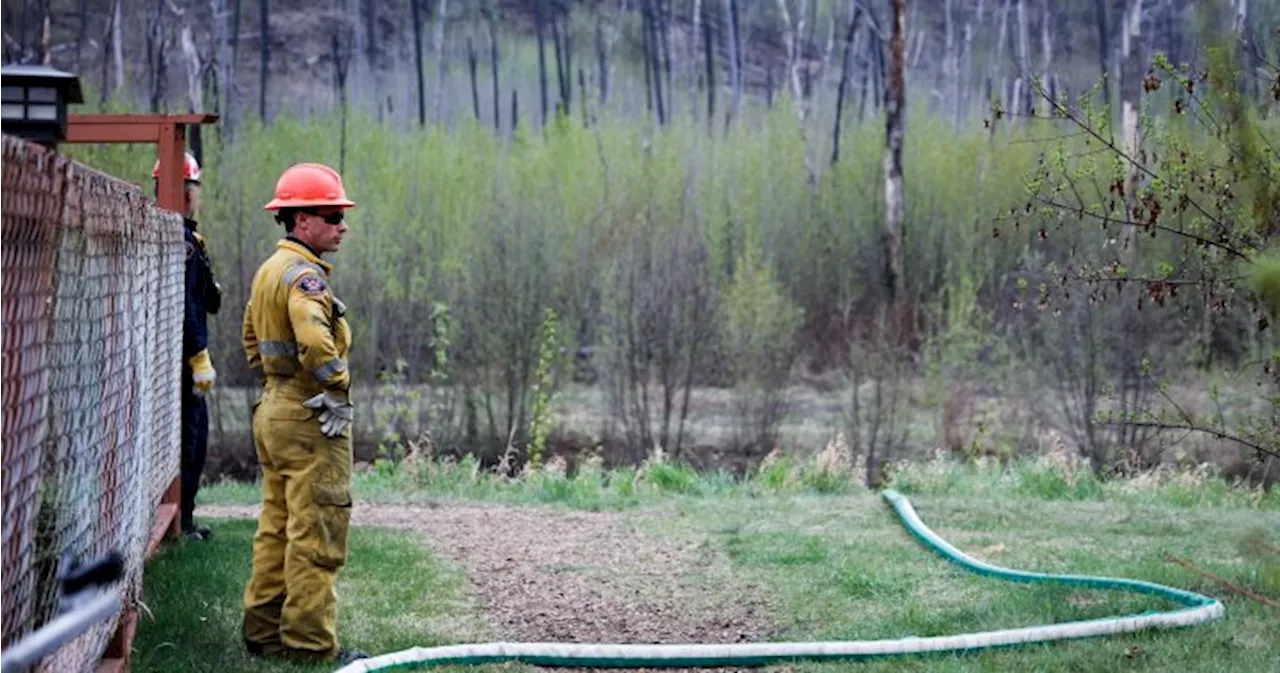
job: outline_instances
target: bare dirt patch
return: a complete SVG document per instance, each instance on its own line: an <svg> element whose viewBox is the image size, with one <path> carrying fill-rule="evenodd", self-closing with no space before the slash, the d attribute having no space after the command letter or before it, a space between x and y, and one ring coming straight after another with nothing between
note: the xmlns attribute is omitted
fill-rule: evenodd
<svg viewBox="0 0 1280 673"><path fill-rule="evenodd" d="M604 643L729 643L770 641L775 631L767 617L771 611L762 589L734 576L727 559L714 548L696 541L658 539L642 531L646 513L575 512L546 508L472 505L408 506L358 504L353 515L353 524L399 528L420 532L434 551L464 566L475 602L495 634L506 641ZM258 509L252 506L201 507L198 516L253 517Z"/></svg>

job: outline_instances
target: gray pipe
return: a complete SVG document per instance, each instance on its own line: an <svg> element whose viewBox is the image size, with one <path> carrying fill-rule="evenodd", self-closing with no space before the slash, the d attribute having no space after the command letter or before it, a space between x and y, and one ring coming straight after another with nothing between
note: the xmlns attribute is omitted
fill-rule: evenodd
<svg viewBox="0 0 1280 673"><path fill-rule="evenodd" d="M32 666L45 656L80 636L95 623L112 617L120 610L121 602L118 594L112 592L99 595L81 606L54 619L36 631L0 653L0 673L17 673Z"/></svg>

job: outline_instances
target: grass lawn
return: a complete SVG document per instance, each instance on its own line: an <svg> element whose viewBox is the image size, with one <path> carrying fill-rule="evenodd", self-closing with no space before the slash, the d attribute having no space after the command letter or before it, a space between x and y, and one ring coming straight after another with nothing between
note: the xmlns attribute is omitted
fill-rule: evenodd
<svg viewBox="0 0 1280 673"><path fill-rule="evenodd" d="M927 526L965 552L1004 567L1045 572L1092 574L1143 579L1221 597L1227 605L1226 620L1182 630L1120 636L958 656L934 656L859 663L858 670L999 671L1280 671L1280 611L1224 593L1220 587L1162 559L1166 553L1178 554L1265 595L1280 596L1280 555L1258 560L1247 545L1248 540L1280 538L1280 516L1206 508L1185 510L1095 502L1065 503L1031 499L985 500L955 497L913 496L911 502ZM1082 591L1045 585L1024 585L983 578L960 569L927 551L905 532L888 506L871 494L855 497L797 497L767 500L684 502L668 505L667 532L721 548L748 574L778 595L786 641L851 640L930 636L1045 624L1176 608L1171 602L1120 592ZM851 665L803 663L795 671L840 671Z"/></svg>
<svg viewBox="0 0 1280 673"><path fill-rule="evenodd" d="M185 542L169 546L151 562L145 574L146 603L152 618L143 615L134 646L134 672L329 671L338 666L283 663L248 657L240 640L241 593L249 576L254 521L248 519L206 520L216 530L213 539L202 543ZM351 534L350 553L357 561L344 570L339 581L339 639L375 653L454 642L453 637L475 638L481 628L464 600L462 588L466 580L459 570L429 553L424 544L401 531L356 528ZM498 671L502 667L489 667L481 670Z"/></svg>
<svg viewBox="0 0 1280 673"><path fill-rule="evenodd" d="M357 480L358 507L394 507L403 502L543 504L549 520L572 510L613 509L634 529L728 561L735 572L767 595L779 641L850 640L926 636L1053 623L1173 608L1173 604L1151 597L1010 583L971 575L936 556L913 540L878 495L856 488L779 492L702 477L656 477L652 471L622 487L617 476L563 478L558 488L530 479L509 485L464 486L436 474L369 474ZM1280 671L1280 611L1243 597L1166 559L1171 553L1259 594L1280 599L1280 511L1272 499L1231 495L1212 483L1132 491L1113 485L1079 492L1025 487L1045 476L1004 480L967 471L942 479L916 479L906 494L925 523L960 549L1001 566L1032 571L1104 575L1147 580L1219 597L1226 605L1226 618L1210 625L956 656L927 656L863 662L799 663L770 667L771 671ZM331 670L337 667L270 664L246 658L239 642L240 593L248 576L252 520L216 520L214 540L167 547L146 570L147 604L155 619L143 618L134 651L137 671L242 671ZM340 636L347 642L379 654L416 646L497 641L467 591L466 569L429 549L425 537L402 530L355 528L350 563L340 579ZM734 601L709 573L705 582L684 585L691 601ZM204 504L252 501L245 485L227 485L201 491ZM507 664L433 670L526 671L531 667ZM1215 504L1202 504L1189 490L1203 489Z"/></svg>

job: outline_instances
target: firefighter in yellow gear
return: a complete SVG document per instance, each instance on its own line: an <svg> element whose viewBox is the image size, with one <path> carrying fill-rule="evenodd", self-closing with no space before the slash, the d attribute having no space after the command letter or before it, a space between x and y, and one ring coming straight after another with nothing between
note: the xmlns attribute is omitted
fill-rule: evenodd
<svg viewBox="0 0 1280 673"><path fill-rule="evenodd" d="M347 561L347 537L352 504L351 489L353 405L347 361L351 338L345 307L330 287L331 265L320 256L337 250L348 229L343 212L356 204L347 199L339 173L322 164L302 163L287 169L278 180L274 199L266 207L286 229L286 236L254 275L242 325L242 340L249 367L264 376L263 388L254 408L252 426L261 472L262 507L254 540L252 575L245 590L242 635L249 653L305 660L336 660L343 664L369 656L362 651L339 647L336 631L337 611L336 577Z"/></svg>

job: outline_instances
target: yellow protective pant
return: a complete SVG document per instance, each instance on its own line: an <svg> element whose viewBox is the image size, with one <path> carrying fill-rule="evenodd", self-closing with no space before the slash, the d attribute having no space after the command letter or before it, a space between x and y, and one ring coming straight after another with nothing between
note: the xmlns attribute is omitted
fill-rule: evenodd
<svg viewBox="0 0 1280 673"><path fill-rule="evenodd" d="M252 575L244 593L243 639L250 651L297 658L334 658L339 651L336 632L337 598L335 587L337 572L346 562L348 529L351 510L350 481L352 462L352 442L349 430L336 439L323 436L318 411L301 406L305 395L287 381L271 377L253 416L253 432L262 474L262 508L253 542Z"/></svg>

